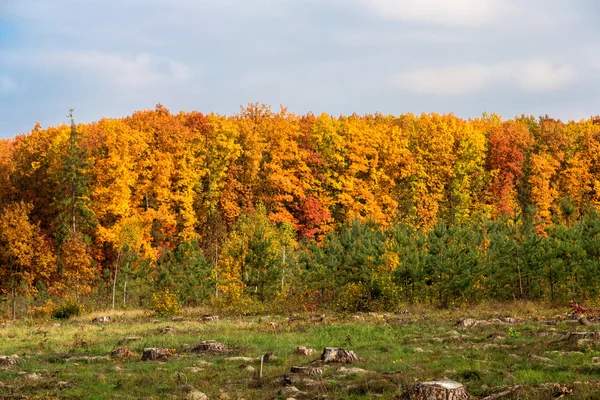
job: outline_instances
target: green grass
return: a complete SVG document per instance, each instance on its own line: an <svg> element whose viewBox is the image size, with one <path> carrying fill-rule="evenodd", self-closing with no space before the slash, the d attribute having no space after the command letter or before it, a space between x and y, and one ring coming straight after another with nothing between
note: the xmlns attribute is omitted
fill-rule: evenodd
<svg viewBox="0 0 600 400"><path fill-rule="evenodd" d="M324 375L308 381L297 380L293 383L306 394L293 397L339 399L402 398L407 388L419 381L448 378L465 384L472 395L483 396L502 391L508 386L523 385L523 389L515 393L512 398L548 398L552 396L554 382L565 385L574 391L568 397L575 399L598 398L600 367L592 363L592 357L600 356L600 343L588 343L580 347L561 340L563 333L576 330L596 330L598 326L584 327L570 323L546 325L532 318L553 318L564 311L549 308L540 310L528 304L479 308L461 311L414 310L413 315L390 315L402 323L389 323L377 316L365 315L363 321L330 313L324 321L307 314L288 321L284 316L226 317L217 322L199 323L200 313L188 309L182 321L156 319L134 311L113 313L114 322L102 325L92 324L90 314L55 325L55 321L20 321L0 328L0 355L18 354L21 358L18 367L0 367L0 396L87 399L123 398L185 398L184 385L190 385L215 399L225 392L232 399L287 398L279 392L284 388L281 379L293 365L308 365L320 356L297 356L293 350L300 345L316 348L318 354L324 347L336 346L354 350L361 360L351 366L373 371L367 375L344 375L339 372L340 365L325 366ZM468 316L484 319L508 314L525 320L516 324L497 324L461 329L453 327L456 320ZM258 357L271 350L279 358L264 365L263 379L239 367L246 362L225 360L232 356ZM99 359L89 363L82 357L105 356L120 346L118 341L129 336L140 336L141 340L127 344L137 355L123 360ZM220 341L231 350L226 354L204 355L187 352L184 347L209 339ZM177 355L165 362L140 361L144 347L164 347L177 349ZM160 332L166 326L173 326L177 331L170 336ZM42 378L33 381L25 374L37 372ZM67 388L60 388L60 381L69 383ZM196 372L190 371L190 367L202 368ZM252 362L257 371L260 363Z"/></svg>

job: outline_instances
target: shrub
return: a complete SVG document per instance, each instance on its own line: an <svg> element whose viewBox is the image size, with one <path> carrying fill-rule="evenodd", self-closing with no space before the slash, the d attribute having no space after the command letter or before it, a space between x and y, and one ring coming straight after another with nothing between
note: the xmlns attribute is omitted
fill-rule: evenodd
<svg viewBox="0 0 600 400"><path fill-rule="evenodd" d="M52 300L48 300L44 305L38 306L30 307L28 311L28 315L33 318L45 318L51 316L55 310L57 306Z"/></svg>
<svg viewBox="0 0 600 400"><path fill-rule="evenodd" d="M516 330L512 327L509 327L507 332L509 337L513 339L516 339L520 337L520 332Z"/></svg>
<svg viewBox="0 0 600 400"><path fill-rule="evenodd" d="M176 293L171 292L169 289L165 289L161 292L155 292L152 296L152 309L157 315L162 316L166 316L175 315L179 313L181 307Z"/></svg>
<svg viewBox="0 0 600 400"><path fill-rule="evenodd" d="M370 311L372 306L370 291L368 286L363 283L349 283L346 287L337 302L337 306L343 311L353 312L358 311Z"/></svg>
<svg viewBox="0 0 600 400"><path fill-rule="evenodd" d="M67 300L66 302L56 307L52 312L52 317L58 319L68 319L74 316L78 316L82 314L84 310L83 306L73 300Z"/></svg>

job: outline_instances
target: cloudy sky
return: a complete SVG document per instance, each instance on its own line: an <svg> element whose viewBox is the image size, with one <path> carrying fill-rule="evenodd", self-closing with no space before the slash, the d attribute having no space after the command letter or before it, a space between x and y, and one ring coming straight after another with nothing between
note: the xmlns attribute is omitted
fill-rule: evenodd
<svg viewBox="0 0 600 400"><path fill-rule="evenodd" d="M77 121L88 122L104 117L119 117L161 103L173 111L186 110L232 114L251 101L288 106L290 111L340 114L359 113L452 112L462 117L478 117L483 111L499 113L508 119L522 113L578 120L600 112L600 2L595 0L0 0L0 137L8 137L31 130L37 120L44 126L65 122L69 108L74 108Z"/></svg>

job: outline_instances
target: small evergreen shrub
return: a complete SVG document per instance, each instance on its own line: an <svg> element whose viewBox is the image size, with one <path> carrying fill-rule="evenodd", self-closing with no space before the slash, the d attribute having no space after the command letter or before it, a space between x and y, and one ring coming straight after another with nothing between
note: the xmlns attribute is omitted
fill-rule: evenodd
<svg viewBox="0 0 600 400"><path fill-rule="evenodd" d="M80 316L84 310L83 306L73 300L67 300L66 302L56 307L52 312L52 317L58 319L68 319L75 316Z"/></svg>

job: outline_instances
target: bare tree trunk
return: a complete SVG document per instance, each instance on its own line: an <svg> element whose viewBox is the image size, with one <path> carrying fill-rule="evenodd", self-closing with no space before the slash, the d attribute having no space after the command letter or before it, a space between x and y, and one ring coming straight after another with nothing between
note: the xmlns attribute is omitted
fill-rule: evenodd
<svg viewBox="0 0 600 400"><path fill-rule="evenodd" d="M516 251L516 260L518 272L519 279L519 283L520 297L522 300L523 296L523 289L522 278L519 260L518 243L518 242L515 243Z"/></svg>
<svg viewBox="0 0 600 400"><path fill-rule="evenodd" d="M13 282L12 291L12 298L11 300L12 304L12 320L15 320L16 318L16 286Z"/></svg>
<svg viewBox="0 0 600 400"><path fill-rule="evenodd" d="M123 300L123 304L124 308L126 307L127 295L127 276L125 275L124 287Z"/></svg>
<svg viewBox="0 0 600 400"><path fill-rule="evenodd" d="M121 253L119 252L117 256L117 259L115 264L115 268L113 284L112 297L112 309L116 308L115 307L115 306L116 284L117 280L118 269L119 261Z"/></svg>

